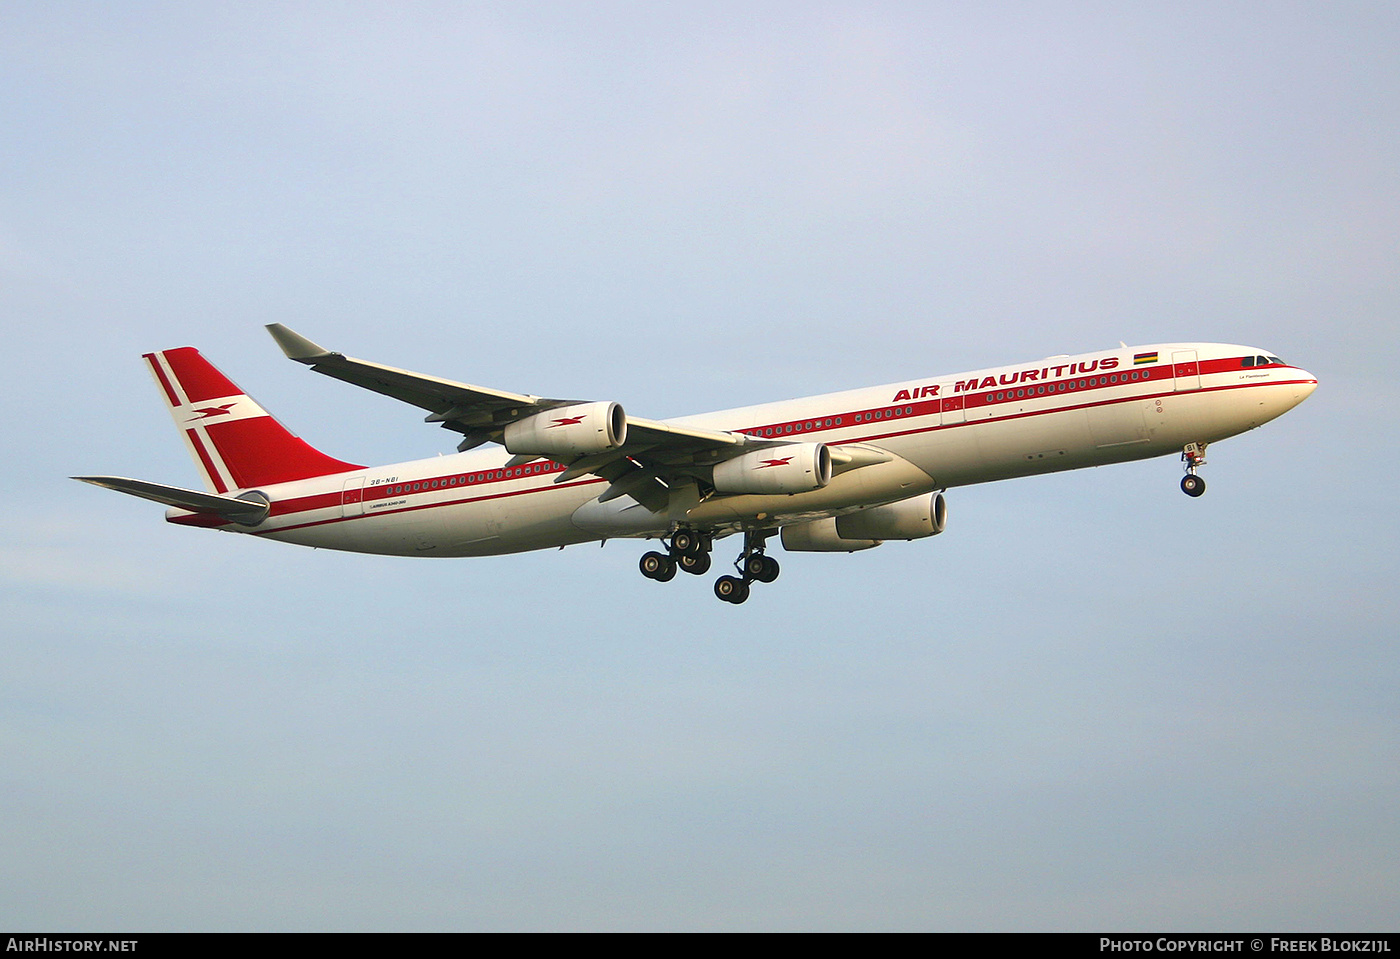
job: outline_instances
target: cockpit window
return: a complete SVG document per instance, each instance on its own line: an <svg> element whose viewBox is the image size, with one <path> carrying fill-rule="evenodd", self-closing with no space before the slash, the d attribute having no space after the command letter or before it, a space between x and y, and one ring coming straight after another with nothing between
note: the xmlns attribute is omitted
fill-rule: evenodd
<svg viewBox="0 0 1400 959"><path fill-rule="evenodd" d="M1247 368L1252 368L1255 364L1256 357L1251 356L1242 357L1242 367Z"/></svg>
<svg viewBox="0 0 1400 959"><path fill-rule="evenodd" d="M1277 357L1271 356L1268 359L1270 363L1280 365L1286 365L1283 360Z"/></svg>

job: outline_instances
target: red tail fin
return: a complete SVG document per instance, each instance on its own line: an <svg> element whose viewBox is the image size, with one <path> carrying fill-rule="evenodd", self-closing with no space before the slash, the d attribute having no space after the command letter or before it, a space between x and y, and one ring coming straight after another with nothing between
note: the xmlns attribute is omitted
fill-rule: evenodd
<svg viewBox="0 0 1400 959"><path fill-rule="evenodd" d="M186 347L144 355L161 389L174 419L210 489L218 493L362 469L322 453L288 431L193 348Z"/></svg>

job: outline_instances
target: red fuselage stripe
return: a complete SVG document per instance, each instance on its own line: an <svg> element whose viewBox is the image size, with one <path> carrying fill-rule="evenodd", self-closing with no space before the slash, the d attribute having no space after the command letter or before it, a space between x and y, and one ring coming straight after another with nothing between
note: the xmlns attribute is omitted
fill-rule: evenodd
<svg viewBox="0 0 1400 959"><path fill-rule="evenodd" d="M256 531L258 535L283 532L348 521L366 519L375 516L385 516L501 499L536 493L573 488L607 482L604 478L596 478L554 486L536 487L520 490L429 503L351 516L333 517L322 520L265 530ZM338 492L334 497L338 500L340 495ZM319 497L307 497L306 499L316 499ZM286 502L299 502L294 500Z"/></svg>
<svg viewBox="0 0 1400 959"><path fill-rule="evenodd" d="M986 399L998 393L1015 392L1016 388L964 393L944 400L926 400L848 412L827 414L742 430L756 438L775 439L808 432L807 424L811 424L810 433L850 429L859 417L861 423L892 425L891 420L903 422L926 416L966 408L985 408L1010 403L1089 393L1143 382L1145 377L1133 381L1129 375L1135 369L1127 367L1114 373L1119 382L1107 382L1109 374L1080 375L1072 378L1075 388L1061 391L1057 387L1042 394L998 400ZM1180 391L1170 388L1152 392L995 416L869 434L842 439L840 443L861 443L950 429L1127 403L1137 403L1165 397L1263 387L1298 385L1309 380L1291 380L1236 384ZM388 498L413 496L514 481L527 477L562 472L566 467L549 461L508 469L504 467L448 474L402 483L383 483L363 488L363 499L366 504ZM552 484L508 492L465 497L335 518L265 530L258 533L275 533L344 521L459 505L605 482L597 478L558 486ZM271 516L284 516L339 506L342 499L341 491L332 491L272 503ZM1199 364L1202 372L1228 372L1241 368L1239 357ZM1174 365L1165 364L1147 369L1157 371L1145 378L1149 382L1156 381L1167 387L1174 382ZM1194 369L1198 364L1177 364L1176 375L1196 375ZM1047 383L1020 384L1018 388L1025 389L1071 382L1071 378ZM1179 371L1185 365L1194 368L1190 373ZM1086 384L1091 378L1102 381L1092 386ZM789 424L795 427L792 434L784 430ZM1076 385L1082 380L1087 382L1082 390ZM877 420L872 418L877 411L883 415ZM467 482L467 477L480 477L473 482ZM912 407L913 413L902 412Z"/></svg>

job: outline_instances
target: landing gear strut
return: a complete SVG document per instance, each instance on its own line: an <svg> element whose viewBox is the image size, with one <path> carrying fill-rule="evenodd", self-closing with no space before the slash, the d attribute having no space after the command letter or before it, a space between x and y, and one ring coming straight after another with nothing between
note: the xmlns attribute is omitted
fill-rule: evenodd
<svg viewBox="0 0 1400 959"><path fill-rule="evenodd" d="M643 576L661 582L671 581L678 570L701 576L710 569L712 540L710 534L682 528L672 532L667 552L649 551L642 556L639 565ZM749 598L751 585L756 582L770 583L777 579L780 571L778 562L764 553L766 540L775 530L745 531L743 549L735 563L739 576L722 576L715 582L714 591L717 597L727 602L741 604Z"/></svg>
<svg viewBox="0 0 1400 959"><path fill-rule="evenodd" d="M1190 443L1183 449L1182 459L1185 464L1186 473L1181 482L1181 488L1183 492L1192 497L1200 497L1205 491L1206 485L1204 479L1196 474L1197 468L1205 464L1205 452L1206 444Z"/></svg>
<svg viewBox="0 0 1400 959"><path fill-rule="evenodd" d="M714 590L717 597L726 602L741 604L749 598L750 587L753 582L770 583L777 579L780 569L777 561L765 555L763 551L769 531L746 531L743 550L735 564L737 570L741 573L741 577L721 576L715 583Z"/></svg>

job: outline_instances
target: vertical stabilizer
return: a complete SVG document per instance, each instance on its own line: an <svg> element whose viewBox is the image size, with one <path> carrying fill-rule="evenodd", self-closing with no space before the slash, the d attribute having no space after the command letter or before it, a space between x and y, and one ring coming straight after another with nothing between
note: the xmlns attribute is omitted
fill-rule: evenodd
<svg viewBox="0 0 1400 959"><path fill-rule="evenodd" d="M363 467L330 457L295 436L190 346L143 355L209 490L219 493L362 469Z"/></svg>

